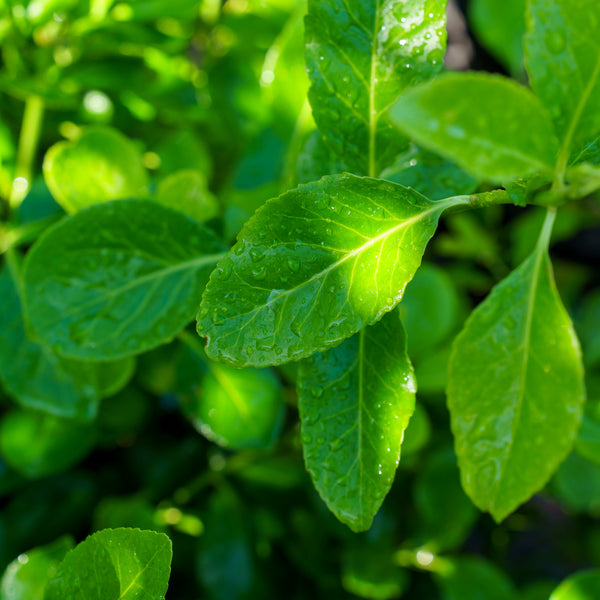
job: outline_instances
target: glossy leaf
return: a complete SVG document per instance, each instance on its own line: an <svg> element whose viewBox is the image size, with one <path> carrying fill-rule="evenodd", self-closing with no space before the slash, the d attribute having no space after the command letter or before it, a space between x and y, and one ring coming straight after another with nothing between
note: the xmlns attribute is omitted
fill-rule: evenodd
<svg viewBox="0 0 600 600"><path fill-rule="evenodd" d="M98 373L94 365L62 358L47 348L33 341L27 336L22 315L21 301L9 270L5 268L0 273L0 298L2 298L2 309L0 313L0 378L6 389L20 405L44 411L57 416L87 420L91 419L96 415L101 392L98 377Z"/></svg>
<svg viewBox="0 0 600 600"><path fill-rule="evenodd" d="M580 571L572 575L563 581L552 593L549 600L592 600L600 596L600 569L588 569L590 570Z"/></svg>
<svg viewBox="0 0 600 600"><path fill-rule="evenodd" d="M209 360L204 353L200 340L196 337L193 344L187 351L193 354L191 360L196 363L196 378L183 398L183 408L185 413L199 432L210 440L222 446L238 450L246 448L268 448L275 442L283 424L284 408L281 384L271 369L237 369Z"/></svg>
<svg viewBox="0 0 600 600"><path fill-rule="evenodd" d="M400 447L407 424L415 405L415 384L413 370L407 355L403 328L396 315L390 314L372 327L367 328L326 353L314 355L301 364L299 376L299 402L305 463L317 490L332 512L354 531L367 530L391 486L400 457Z"/></svg>
<svg viewBox="0 0 600 600"><path fill-rule="evenodd" d="M580 421L585 394L580 349L572 324L558 296L547 251L538 246L533 254L517 269L493 289L491 293L474 311L455 342L449 366L448 401L463 486L475 504L500 521L542 487L569 452L575 440Z"/></svg>
<svg viewBox="0 0 600 600"><path fill-rule="evenodd" d="M207 229L184 216L152 202L131 200L106 203L92 207L58 223L43 236L29 253L24 272L26 308L31 328L40 341L62 354L83 359L114 359L141 352L167 341L182 329L191 318L210 271L225 249L224 245Z"/></svg>
<svg viewBox="0 0 600 600"><path fill-rule="evenodd" d="M600 32L600 4L596 2L583 2L579 0L530 0L528 4L527 31L525 38L525 60L531 86L546 107L552 107L552 117L561 145L561 154L565 162L572 150L577 150L600 134L600 48L597 42Z"/></svg>
<svg viewBox="0 0 600 600"><path fill-rule="evenodd" d="M429 78L442 69L445 46L445 0L411 0L399 3L393 0L383 0L375 3L358 0L309 0L306 22L306 60L311 82L309 97L316 123L329 144L350 168L360 174L377 176L408 143L392 129L388 117L388 108L406 87Z"/></svg>
<svg viewBox="0 0 600 600"><path fill-rule="evenodd" d="M117 131L106 127L96 127L85 130L75 142L65 141L55 144L47 153L44 160L44 175L47 184L57 202L68 212L73 213L85 207L110 200L137 197L147 194L147 176L142 164L141 155L131 141Z"/></svg>
<svg viewBox="0 0 600 600"><path fill-rule="evenodd" d="M163 600L167 590L172 556L171 542L166 535L152 531L122 528L102 530L90 536L68 553L59 567L56 575L49 583L43 600L61 600L79 597L89 600L134 600L138 599L151 600Z"/></svg>
<svg viewBox="0 0 600 600"><path fill-rule="evenodd" d="M445 156L479 178L500 182L534 172L550 172L553 168L558 150L558 144L552 132L551 122L541 104L529 90L507 79L483 73L447 73L430 82L406 91L391 109L391 119L404 133L412 137L420 144Z"/></svg>
<svg viewBox="0 0 600 600"><path fill-rule="evenodd" d="M0 424L0 451L8 464L20 473L30 478L37 478L62 472L78 462L91 450L95 441L94 430L88 425L83 425L67 420L57 418L47 414L22 410L14 410L4 416Z"/></svg>
<svg viewBox="0 0 600 600"><path fill-rule="evenodd" d="M460 199L434 203L412 190L392 183L344 174L304 185L266 203L245 226L230 254L221 261L212 275L203 297L198 319L198 333L208 337L208 356L237 366L278 364L305 357L328 348L376 321L395 306L420 263L425 246L433 234L442 211L455 203L462 203Z"/></svg>
<svg viewBox="0 0 600 600"><path fill-rule="evenodd" d="M50 544L36 548L21 555L8 565L0 583L0 592L3 600L41 600L44 596L44 591L49 579L53 577L60 562L68 551L73 548L74 543L70 537L63 537Z"/></svg>

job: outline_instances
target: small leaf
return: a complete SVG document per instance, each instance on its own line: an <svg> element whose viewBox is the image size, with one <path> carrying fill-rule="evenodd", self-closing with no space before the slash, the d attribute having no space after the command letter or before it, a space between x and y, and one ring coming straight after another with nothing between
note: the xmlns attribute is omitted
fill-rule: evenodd
<svg viewBox="0 0 600 600"><path fill-rule="evenodd" d="M412 190L392 183L345 174L322 179L302 186L266 203L245 226L230 254L218 264L205 291L198 318L198 333L208 337L207 355L211 358L228 362L235 366L279 364L309 356L316 351L322 351L375 322L401 299L404 288L419 266L426 244L435 231L440 214L447 208L463 200L457 199L434 203Z"/></svg>
<svg viewBox="0 0 600 600"><path fill-rule="evenodd" d="M171 543L166 535L152 531L143 531L136 529L119 528L102 530L90 536L68 553L59 567L56 575L47 586L44 600L62 600L79 597L88 600L134 600L142 598L146 600L163 600L167 590L172 556Z"/></svg>
<svg viewBox="0 0 600 600"><path fill-rule="evenodd" d="M406 91L391 109L391 117L396 125L420 144L445 156L479 178L501 183L534 172L551 172L559 149L550 120L541 104L529 90L507 79L483 73L447 73L430 82Z"/></svg>
<svg viewBox="0 0 600 600"><path fill-rule="evenodd" d="M85 130L75 142L67 141L60 142L51 147L46 154L43 167L45 180L56 201L68 212L73 213L85 207L110 200L137 197L145 195L148 187L147 176L142 164L141 156L132 142L116 130L106 127L94 127Z"/></svg>
<svg viewBox="0 0 600 600"><path fill-rule="evenodd" d="M388 116L389 107L402 91L408 86L432 76L441 70L446 41L445 28L445 0L422 0L365 2L361 0L309 0L306 22L306 60L311 82L309 97L316 123L329 144L346 164L359 174L377 176L408 143L392 129Z"/></svg>
<svg viewBox="0 0 600 600"><path fill-rule="evenodd" d="M299 376L299 405L305 462L316 488L332 512L355 532L368 529L391 486L400 457L400 447L405 429L415 406L415 384L413 370L407 355L404 331L396 315L392 314L325 353L315 355L301 364Z"/></svg>
<svg viewBox="0 0 600 600"><path fill-rule="evenodd" d="M597 41L600 35L600 2L587 2L583 4L577 0L530 0L528 4L527 23L527 32L524 39L525 47L525 60L531 86L546 107L552 107L552 117L561 145L561 153L566 160L572 150L577 150L600 134L600 48Z"/></svg>
<svg viewBox="0 0 600 600"><path fill-rule="evenodd" d="M585 395L580 349L572 324L558 296L547 251L538 245L535 252L517 269L493 289L491 293L476 309L455 341L449 367L448 402L463 486L475 504L500 521L542 487L572 448L580 422Z"/></svg>
<svg viewBox="0 0 600 600"><path fill-rule="evenodd" d="M37 600L43 598L45 588L49 580L54 574L60 562L68 551L73 548L74 543L70 537L63 537L45 546L39 547L22 554L7 567L0 583L0 594L3 600Z"/></svg>
<svg viewBox="0 0 600 600"><path fill-rule="evenodd" d="M123 200L94 206L60 222L41 237L28 254L24 274L26 308L31 328L38 339L59 353L74 358L103 360L114 359L138 353L168 341L188 323L204 287L210 270L226 248L210 231L185 216L152 202L137 200Z"/></svg>
<svg viewBox="0 0 600 600"><path fill-rule="evenodd" d="M590 570L580 571L572 575L563 581L552 593L549 600L591 600L600 597L600 569L588 569Z"/></svg>

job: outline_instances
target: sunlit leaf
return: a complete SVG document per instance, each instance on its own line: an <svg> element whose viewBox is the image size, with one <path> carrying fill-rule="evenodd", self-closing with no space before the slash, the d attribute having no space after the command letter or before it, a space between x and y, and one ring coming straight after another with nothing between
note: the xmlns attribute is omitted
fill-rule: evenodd
<svg viewBox="0 0 600 600"><path fill-rule="evenodd" d="M600 569L590 569L585 571L580 571L572 575L563 581L552 593L549 600L591 600L600 596Z"/></svg>

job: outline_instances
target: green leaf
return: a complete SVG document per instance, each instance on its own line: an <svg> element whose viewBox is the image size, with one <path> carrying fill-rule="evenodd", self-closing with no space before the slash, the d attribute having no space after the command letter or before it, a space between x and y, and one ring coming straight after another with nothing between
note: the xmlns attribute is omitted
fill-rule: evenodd
<svg viewBox="0 0 600 600"><path fill-rule="evenodd" d="M600 4L596 2L582 4L577 0L530 0L528 4L527 23L527 32L525 36L525 60L531 86L546 107L552 108L552 117L561 145L561 157L565 165L571 151L580 149L585 143L590 141L600 133L600 47L597 41L600 35Z"/></svg>
<svg viewBox="0 0 600 600"><path fill-rule="evenodd" d="M505 0L500 3L495 0L475 0L468 5L469 11L469 18L478 39L510 72L515 78L523 79L524 75L523 36L525 32L525 18L526 0Z"/></svg>
<svg viewBox="0 0 600 600"><path fill-rule="evenodd" d="M188 323L204 287L210 270L226 248L210 231L185 216L152 202L136 200L125 200L97 205L62 221L47 231L34 246L28 255L24 272L26 310L31 328L39 340L61 354L82 359L114 359L138 353L168 341Z"/></svg>
<svg viewBox="0 0 600 600"><path fill-rule="evenodd" d="M448 402L463 486L478 508L490 512L496 521L500 521L542 487L573 446L581 418L585 394L580 348L572 324L559 298L553 278L547 247L552 221L550 213L536 250L523 264L493 289L491 293L476 309L455 341L449 367Z"/></svg>
<svg viewBox="0 0 600 600"><path fill-rule="evenodd" d="M63 537L45 546L39 547L22 554L7 567L0 583L0 592L3 600L37 600L43 598L45 588L49 579L53 577L60 562L68 551L73 548L73 540L69 537Z"/></svg>
<svg viewBox="0 0 600 600"><path fill-rule="evenodd" d="M206 179L198 170L181 170L167 177L159 184L155 198L155 201L163 205L188 215L198 222L204 222L218 215L219 207L217 200L207 188Z"/></svg>
<svg viewBox="0 0 600 600"><path fill-rule="evenodd" d="M93 364L61 358L49 349L29 339L26 334L19 294L8 269L4 268L0 272L0 298L2 298L2 309L0 313L0 378L5 388L21 406L44 411L57 416L82 420L91 420L97 413L100 394L97 370Z"/></svg>
<svg viewBox="0 0 600 600"><path fill-rule="evenodd" d="M392 484L400 456L400 447L406 427L415 406L415 384L413 370L407 355L404 331L396 315L390 314L373 326L367 328L326 353L314 355L301 364L299 376L299 402L305 463L317 490L331 511L354 531L368 530Z"/></svg>
<svg viewBox="0 0 600 600"><path fill-rule="evenodd" d="M365 2L361 0L309 0L306 22L306 60L311 82L309 97L316 123L329 144L346 164L357 173L374 176L380 173L408 143L391 128L387 110L405 88L434 75L442 69L446 38L445 29L445 0L411 0L400 3L394 0L379 0L375 2Z"/></svg>
<svg viewBox="0 0 600 600"><path fill-rule="evenodd" d="M578 453L572 452L560 466L553 480L553 489L559 500L572 512L578 513L587 512L595 516L600 513L600 465L585 458Z"/></svg>
<svg viewBox="0 0 600 600"><path fill-rule="evenodd" d="M272 446L276 440L283 424L284 408L281 385L273 371L268 369L237 369L209 360L206 356L199 339L193 336L187 351L192 354L191 359L197 366L197 376L188 393L183 395L183 410L198 431L207 438L222 446L238 450L248 448L267 448Z"/></svg>
<svg viewBox="0 0 600 600"><path fill-rule="evenodd" d="M167 590L172 556L171 543L168 537L161 533L121 528L102 530L90 536L73 550L68 553L60 565L55 578L51 580L46 590L44 600L62 600L79 597L91 600L163 600Z"/></svg>
<svg viewBox="0 0 600 600"><path fill-rule="evenodd" d="M30 478L38 478L64 471L81 460L93 447L95 440L94 430L88 425L83 425L67 420L57 418L51 415L17 409L5 415L0 423L0 450L7 463L20 473Z"/></svg>
<svg viewBox="0 0 600 600"><path fill-rule="evenodd" d="M75 142L67 141L59 142L50 148L45 157L43 167L46 183L57 202L68 212L73 213L85 207L110 200L137 197L146 195L148 185L147 176L142 164L141 155L131 141L114 129L103 127L95 127L84 130L83 134Z"/></svg>
<svg viewBox="0 0 600 600"><path fill-rule="evenodd" d="M529 90L507 79L483 73L447 73L430 82L406 91L391 109L391 117L396 125L420 144L445 156L479 178L501 183L534 172L550 172L553 168L558 150L558 144L552 132L551 122L540 102Z"/></svg>
<svg viewBox="0 0 600 600"><path fill-rule="evenodd" d="M198 333L208 337L207 356L239 366L278 364L306 357L330 347L376 321L400 301L405 286L417 270L426 244L435 231L440 214L448 207L464 201L456 198L434 203L412 190L392 183L344 174L301 186L266 203L245 226L230 254L218 264L205 291L198 317Z"/></svg>
<svg viewBox="0 0 600 600"><path fill-rule="evenodd" d="M592 416L586 412L583 417L580 430L579 430L575 448L579 455L600 466L600 421L599 421L596 407L596 414Z"/></svg>
<svg viewBox="0 0 600 600"><path fill-rule="evenodd" d="M553 592L549 600L593 600L600 597L600 569L588 569L590 570L580 571L564 580Z"/></svg>

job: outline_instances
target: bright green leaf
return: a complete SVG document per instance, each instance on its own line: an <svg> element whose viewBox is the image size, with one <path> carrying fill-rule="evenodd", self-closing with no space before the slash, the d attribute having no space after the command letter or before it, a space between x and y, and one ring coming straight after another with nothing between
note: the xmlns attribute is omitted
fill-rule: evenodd
<svg viewBox="0 0 600 600"><path fill-rule="evenodd" d="M475 504L500 521L543 486L571 449L579 426L585 395L580 349L573 327L556 290L547 249L539 243L535 252L517 269L494 288L489 296L475 309L454 344L449 367L448 402L463 486ZM550 233L545 226L544 233L547 244Z"/></svg>
<svg viewBox="0 0 600 600"><path fill-rule="evenodd" d="M122 528L102 530L90 536L73 550L68 553L59 567L56 575L49 583L43 600L65 600L65 598L84 598L88 600L163 600L167 590L172 556L171 542L166 535L152 531Z"/></svg>
<svg viewBox="0 0 600 600"><path fill-rule="evenodd" d="M80 138L73 142L69 141L59 142L48 150L43 165L46 182L56 201L68 212L72 213L91 205L110 200L138 197L147 194L147 176L142 164L141 155L131 141L117 131L106 127L94 127L84 131Z"/></svg>
<svg viewBox="0 0 600 600"><path fill-rule="evenodd" d="M600 48L598 41L600 34L600 3L577 0L528 0L527 31L525 38L525 61L532 88L544 104L552 110L552 116L561 145L561 159L566 162L572 150L576 150L600 134Z"/></svg>
<svg viewBox="0 0 600 600"><path fill-rule="evenodd" d="M316 123L329 144L350 168L361 174L375 176L407 146L407 140L399 136L388 120L388 108L406 87L429 78L441 70L446 41L445 24L446 0L410 0L403 2L392 0L365 2L361 0L309 0L306 22L306 60L312 85L308 94Z"/></svg>
<svg viewBox="0 0 600 600"><path fill-rule="evenodd" d="M185 216L152 202L133 200L123 200L94 206L60 222L41 237L28 255L24 273L26 308L32 330L40 340L61 354L84 359L114 359L141 352L169 340L185 326L191 318L210 271L226 248L210 231Z"/></svg>
<svg viewBox="0 0 600 600"><path fill-rule="evenodd" d="M564 580L553 592L549 600L596 600L600 595L600 569L591 569L584 571L580 571Z"/></svg>
<svg viewBox="0 0 600 600"><path fill-rule="evenodd" d="M447 73L430 82L406 91L391 109L391 117L396 125L420 144L445 156L479 178L500 182L534 172L552 171L558 150L558 144L552 132L551 122L541 104L529 90L507 79L483 73Z"/></svg>
<svg viewBox="0 0 600 600"><path fill-rule="evenodd" d="M0 594L3 600L39 600L43 598L45 588L49 579L53 577L60 562L68 551L73 548L73 540L69 537L63 537L45 546L39 547L22 554L7 567L0 583Z"/></svg>
<svg viewBox="0 0 600 600"><path fill-rule="evenodd" d="M356 532L368 529L391 486L400 457L400 447L405 430L415 405L415 384L413 370L407 355L404 331L396 315L392 314L325 353L316 354L301 364L299 376L299 402L305 463L319 493L335 516Z"/></svg>
<svg viewBox="0 0 600 600"><path fill-rule="evenodd" d="M88 425L82 425L72 421L57 418L48 414L27 411L18 409L5 415L0 423L0 451L7 463L20 473L30 478L37 478L62 472L78 462L90 451L95 441L94 430Z"/></svg>
<svg viewBox="0 0 600 600"><path fill-rule="evenodd" d="M420 263L426 244L435 231L440 214L448 207L465 201L461 199L450 199L444 202L432 202L411 189L387 182L345 174L322 179L302 186L266 203L245 226L230 254L221 261L213 274L204 294L198 318L198 333L208 337L208 357L229 362L236 366L277 364L306 357L330 347L376 321L395 306Z"/></svg>

